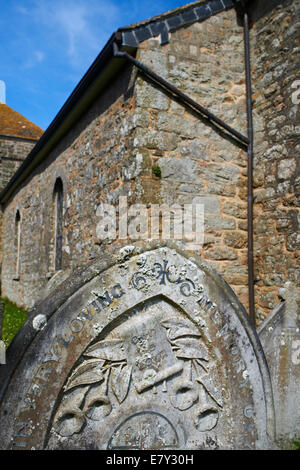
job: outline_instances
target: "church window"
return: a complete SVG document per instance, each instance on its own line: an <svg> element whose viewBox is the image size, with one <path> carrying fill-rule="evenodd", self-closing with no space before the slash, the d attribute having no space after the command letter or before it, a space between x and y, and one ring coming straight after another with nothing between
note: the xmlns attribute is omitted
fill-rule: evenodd
<svg viewBox="0 0 300 470"><path fill-rule="evenodd" d="M61 178L57 178L54 188L54 266L55 270L62 270L62 249L63 227L63 184Z"/></svg>
<svg viewBox="0 0 300 470"><path fill-rule="evenodd" d="M15 220L15 244L16 252L15 279L19 279L20 271L20 258L21 238L21 218L19 210L17 210Z"/></svg>

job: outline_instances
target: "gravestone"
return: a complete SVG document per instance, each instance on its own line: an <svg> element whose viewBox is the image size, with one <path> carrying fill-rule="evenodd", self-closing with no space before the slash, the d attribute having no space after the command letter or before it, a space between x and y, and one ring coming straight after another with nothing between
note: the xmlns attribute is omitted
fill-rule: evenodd
<svg viewBox="0 0 300 470"><path fill-rule="evenodd" d="M110 254L67 281L36 308L34 315L19 334L7 354L7 365L0 369L1 390L0 399L0 442L3 449L156 449L271 449L274 441L274 410L269 373L259 339L238 299L224 280L199 258L189 255L170 243L162 247L136 245L124 247L116 254Z"/></svg>
<svg viewBox="0 0 300 470"><path fill-rule="evenodd" d="M294 448L293 442L300 439L300 329L300 292L291 282L287 282L283 288L279 290L279 296L284 302L280 303L260 326L258 331L270 370L276 414L276 439L278 443L283 449Z"/></svg>

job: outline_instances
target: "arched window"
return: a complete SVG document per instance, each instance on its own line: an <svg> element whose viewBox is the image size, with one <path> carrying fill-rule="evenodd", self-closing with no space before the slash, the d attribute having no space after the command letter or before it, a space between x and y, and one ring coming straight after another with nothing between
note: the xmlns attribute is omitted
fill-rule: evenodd
<svg viewBox="0 0 300 470"><path fill-rule="evenodd" d="M63 184L61 178L57 178L55 183L53 196L54 202L54 270L62 270L62 249L63 227Z"/></svg>
<svg viewBox="0 0 300 470"><path fill-rule="evenodd" d="M15 245L16 253L15 278L18 279L20 274L20 257L21 237L21 218L19 210L17 210L15 220Z"/></svg>

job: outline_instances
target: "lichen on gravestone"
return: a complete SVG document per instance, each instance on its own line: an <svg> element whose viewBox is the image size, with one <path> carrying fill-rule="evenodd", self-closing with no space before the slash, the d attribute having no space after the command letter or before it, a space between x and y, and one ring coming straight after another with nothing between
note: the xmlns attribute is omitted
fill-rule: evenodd
<svg viewBox="0 0 300 470"><path fill-rule="evenodd" d="M295 285L289 281L285 283L283 288L279 289L278 296L284 300L285 300L285 305L284 326L286 327L290 327L294 328L298 326L300 321L300 292Z"/></svg>

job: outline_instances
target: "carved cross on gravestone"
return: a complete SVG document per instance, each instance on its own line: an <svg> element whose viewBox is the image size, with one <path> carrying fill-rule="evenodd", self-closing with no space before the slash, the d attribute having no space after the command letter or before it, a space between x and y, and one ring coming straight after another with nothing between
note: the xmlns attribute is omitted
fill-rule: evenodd
<svg viewBox="0 0 300 470"><path fill-rule="evenodd" d="M285 283L284 288L279 289L278 296L285 301L284 326L285 327L290 327L294 328L299 326L300 318L300 291L289 281Z"/></svg>

